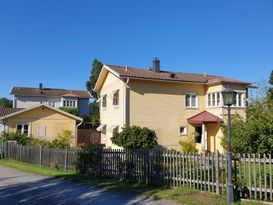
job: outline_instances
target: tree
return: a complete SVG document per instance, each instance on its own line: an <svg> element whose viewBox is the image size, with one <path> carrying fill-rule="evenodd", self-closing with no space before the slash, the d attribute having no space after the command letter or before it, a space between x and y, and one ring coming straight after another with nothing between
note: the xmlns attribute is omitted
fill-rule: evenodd
<svg viewBox="0 0 273 205"><path fill-rule="evenodd" d="M113 143L121 147L128 149L134 149L151 148L157 145L157 140L156 133L153 131L147 128L146 127L142 128L138 126L133 126L129 127L129 126L124 128L122 132L118 133L115 133L111 140Z"/></svg>
<svg viewBox="0 0 273 205"><path fill-rule="evenodd" d="M272 101L273 101L273 71L272 69L269 79L269 81L268 81L271 86L268 88L267 95L267 100Z"/></svg>
<svg viewBox="0 0 273 205"><path fill-rule="evenodd" d="M91 93L94 98L97 98L96 94L93 90L94 87L96 83L103 65L101 62L96 59L95 58L92 64L92 67L89 79L86 83L86 87L89 92Z"/></svg>
<svg viewBox="0 0 273 205"><path fill-rule="evenodd" d="M4 97L5 98L0 98L0 105L4 107L9 107L10 109L13 105L12 100L10 100Z"/></svg>

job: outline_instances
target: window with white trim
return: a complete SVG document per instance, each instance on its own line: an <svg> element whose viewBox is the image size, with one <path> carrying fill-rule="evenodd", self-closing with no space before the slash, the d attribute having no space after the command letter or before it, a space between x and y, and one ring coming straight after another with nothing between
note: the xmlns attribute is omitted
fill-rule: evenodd
<svg viewBox="0 0 273 205"><path fill-rule="evenodd" d="M180 135L187 135L187 127L185 126L180 126L179 131Z"/></svg>
<svg viewBox="0 0 273 205"><path fill-rule="evenodd" d="M207 96L207 106L210 107L220 107L221 105L221 93L219 92L215 92L213 93L208 93Z"/></svg>
<svg viewBox="0 0 273 205"><path fill-rule="evenodd" d="M107 104L107 95L105 95L107 94L103 95L102 100L102 108L106 108Z"/></svg>
<svg viewBox="0 0 273 205"><path fill-rule="evenodd" d="M29 124L17 124L16 127L16 131L22 133L23 134L27 134L28 136L29 132Z"/></svg>
<svg viewBox="0 0 273 205"><path fill-rule="evenodd" d="M113 104L114 106L118 106L119 104L119 90L116 90L113 94Z"/></svg>
<svg viewBox="0 0 273 205"><path fill-rule="evenodd" d="M243 93L236 93L235 101L234 105L231 106L238 107L244 107L244 97Z"/></svg>
<svg viewBox="0 0 273 205"><path fill-rule="evenodd" d="M106 131L107 127L108 126L104 125L101 130L101 134L106 135Z"/></svg>
<svg viewBox="0 0 273 205"><path fill-rule="evenodd" d="M76 100L63 100L63 107L70 107L75 108L76 106Z"/></svg>
<svg viewBox="0 0 273 205"><path fill-rule="evenodd" d="M37 136L41 138L42 139L44 139L46 136L46 126L42 125L38 125L37 128Z"/></svg>
<svg viewBox="0 0 273 205"><path fill-rule="evenodd" d="M187 108L197 108L198 106L198 98L196 94L197 93L187 93L185 96L185 104Z"/></svg>
<svg viewBox="0 0 273 205"><path fill-rule="evenodd" d="M49 100L48 105L52 107L56 107L56 102L54 101L50 101Z"/></svg>

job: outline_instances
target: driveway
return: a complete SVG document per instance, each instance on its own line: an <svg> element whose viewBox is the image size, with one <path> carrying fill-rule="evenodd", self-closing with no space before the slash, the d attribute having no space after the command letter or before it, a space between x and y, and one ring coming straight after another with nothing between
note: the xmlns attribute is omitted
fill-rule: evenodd
<svg viewBox="0 0 273 205"><path fill-rule="evenodd" d="M151 197L139 196L131 194L127 194L105 190L89 185L81 183L75 183L70 181L57 179L50 177L41 176L16 170L11 168L0 166L0 205L15 205L13 204L27 205L87 205L85 204L105 205L109 204L114 205L139 205L143 204L152 205L174 205L174 202L166 200L161 200L153 201Z"/></svg>

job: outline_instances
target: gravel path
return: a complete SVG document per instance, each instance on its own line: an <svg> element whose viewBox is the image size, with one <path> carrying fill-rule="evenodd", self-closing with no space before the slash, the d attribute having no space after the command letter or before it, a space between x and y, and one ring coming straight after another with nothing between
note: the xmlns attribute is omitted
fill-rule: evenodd
<svg viewBox="0 0 273 205"><path fill-rule="evenodd" d="M11 168L0 166L0 205L13 205L17 204L24 205L82 205L90 204L99 205L121 205L125 204L128 205L139 205L143 204L152 205L174 205L174 202L166 200L161 200L153 201L151 197L139 196L131 194L127 194L105 190L96 187L81 183L75 183L70 181L57 179L50 177L41 176L16 170Z"/></svg>

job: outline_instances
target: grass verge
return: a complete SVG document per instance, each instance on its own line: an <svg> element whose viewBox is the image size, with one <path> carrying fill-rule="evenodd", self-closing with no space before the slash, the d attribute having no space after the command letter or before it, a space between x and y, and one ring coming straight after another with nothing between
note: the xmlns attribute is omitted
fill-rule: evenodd
<svg viewBox="0 0 273 205"><path fill-rule="evenodd" d="M51 170L47 168L34 165L26 163L18 162L13 160L5 159L0 159L0 165L14 168L23 171L30 172L36 174L48 176L53 176L57 178L62 179L71 180L75 182L82 182L90 184L101 188L107 190L129 193L134 194L140 194L144 195L148 197L153 197L154 200L165 199L172 200L177 202L177 204L190 205L201 205L205 204L216 205L226 205L225 197L213 193L207 192L199 191L182 187L174 188L159 187L155 187L147 186L141 183L132 183L115 179L105 178L90 176L80 175L73 172L57 170ZM250 205L260 205L264 203L252 201L242 201L235 204Z"/></svg>
<svg viewBox="0 0 273 205"><path fill-rule="evenodd" d="M29 172L35 174L46 176L60 176L67 175L67 176L75 174L75 173L76 172L72 171L52 170L48 168L35 165L27 163L19 162L14 160L6 159L6 158L0 160L0 165L1 165L17 169L22 171Z"/></svg>

